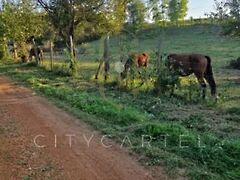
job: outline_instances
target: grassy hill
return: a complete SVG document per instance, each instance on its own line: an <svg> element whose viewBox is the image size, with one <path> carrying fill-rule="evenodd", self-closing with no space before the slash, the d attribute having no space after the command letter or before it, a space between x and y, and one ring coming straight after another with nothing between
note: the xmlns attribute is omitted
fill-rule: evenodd
<svg viewBox="0 0 240 180"><path fill-rule="evenodd" d="M133 36L128 33L116 35L110 39L111 63L110 81L104 85L102 79L94 81L94 74L98 64L95 58L100 58L103 50L101 40L84 45L86 52L79 57L79 77L74 77L63 76L62 71L67 70L62 61L55 62L55 72L49 72L49 61L39 68L28 65L1 65L0 71L5 73L17 81L22 82L31 87L37 92L50 98L59 105L82 119L103 133L111 135L114 140L138 154L141 163L153 169L159 165L164 166L171 177L187 177L193 179L240 179L240 117L240 71L227 68L229 61L240 56L240 40L236 38L219 36L220 28L212 25L197 25L182 27L167 27L163 31L156 27L149 28L139 32L137 36ZM176 92L177 96L171 97L166 95L158 96L151 93L151 84L147 89L135 88L130 90L116 84L117 76L113 63L119 61L119 57L130 52L150 52L152 67L156 58L154 54L159 39L163 39L162 48L162 53L189 53L193 52L206 54L213 58L213 67L218 87L219 101L215 103L209 98L204 101L200 99L197 90L199 85L191 84L192 77L183 79L184 88ZM151 142L151 147L146 144L142 145L142 139ZM127 136L132 143L122 143ZM196 87L192 93L192 86ZM152 171L157 174L157 170Z"/></svg>

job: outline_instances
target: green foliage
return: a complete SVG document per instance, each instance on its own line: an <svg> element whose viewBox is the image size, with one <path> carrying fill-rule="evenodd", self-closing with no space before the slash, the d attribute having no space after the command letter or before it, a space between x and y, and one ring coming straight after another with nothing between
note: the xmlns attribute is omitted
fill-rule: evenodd
<svg viewBox="0 0 240 180"><path fill-rule="evenodd" d="M229 22L229 27L227 33L230 34L238 36L240 36L240 26L239 28L240 20L240 1L238 0L228 0L225 4L225 6L230 10L230 14L229 12L231 18Z"/></svg>
<svg viewBox="0 0 240 180"><path fill-rule="evenodd" d="M239 39L218 36L216 33L218 27L206 25L185 27L174 28L176 27L166 28L166 35L165 46L167 52L192 52L197 51L209 54L213 59L213 67L216 74L218 85L218 92L226 98L221 100L217 106L210 107L203 103L194 101L188 102L185 93L182 98L178 97L158 96L148 92L141 91L137 94L127 92L112 84L102 85L101 81L96 82L90 78L95 72L98 63L89 60L81 61L80 71L83 75L80 77L75 77L59 76L52 72L45 71L45 68L27 67L26 65L0 66L0 71L12 76L15 79L32 87L38 92L56 101L56 104L63 107L94 127L104 133L113 135L115 140L121 144L122 139L125 135L129 136L134 146L132 150L139 154L140 161L144 164L149 166L156 165L164 166L172 174L181 177L192 179L240 179L239 168L240 151L239 132L238 128L239 124L239 87L231 80L237 77L239 71L228 71L225 67L229 60L229 49L231 49L231 56L237 57L239 50ZM151 62L154 66L156 62L152 52L156 45L154 42L159 32L158 27L139 32L142 38L139 46L133 47L130 50L145 50L151 54ZM152 135L155 139L151 143L151 148L141 146L141 135ZM119 55L119 51L118 37L111 39L112 54L116 56ZM179 135L185 135L183 145L188 145L188 148L179 148ZM88 45L92 48L99 47L97 41ZM164 146L164 138L161 136L167 134L167 147ZM182 88L188 93L188 86L191 88L191 82ZM56 61L56 65L66 64L66 62ZM111 74L113 80L118 75L113 72ZM199 147L199 134L201 141L201 147ZM195 93L194 89L190 89L191 93ZM131 40L126 40L127 43Z"/></svg>
<svg viewBox="0 0 240 180"><path fill-rule="evenodd" d="M66 58L66 62L68 65L68 74L71 76L77 76L78 74L78 67L76 58L72 56L70 52L66 49L64 49L65 54Z"/></svg>
<svg viewBox="0 0 240 180"><path fill-rule="evenodd" d="M21 2L21 1L17 4L7 3L4 10L2 14L3 24L4 22L5 35L8 39L18 43L20 43L27 40L30 36L38 36L40 35L42 31L41 27L42 21L39 14L33 12L33 5L32 5L30 0L26 0ZM26 23L28 24L26 27Z"/></svg>
<svg viewBox="0 0 240 180"><path fill-rule="evenodd" d="M138 30L143 26L145 19L146 8L144 2L141 0L133 0L135 1L130 1L128 5L129 20L130 24L132 24L134 28L134 30Z"/></svg>
<svg viewBox="0 0 240 180"><path fill-rule="evenodd" d="M179 11L178 6L178 0L170 0L169 4L169 8L168 12L169 10L168 14L170 21L175 22L179 21L178 20L178 15Z"/></svg>
<svg viewBox="0 0 240 180"><path fill-rule="evenodd" d="M235 60L231 60L229 64L230 67L236 69L240 69L240 57Z"/></svg>
<svg viewBox="0 0 240 180"><path fill-rule="evenodd" d="M0 60L4 59L6 51L4 47L4 45L3 41L1 42L0 40Z"/></svg>
<svg viewBox="0 0 240 180"><path fill-rule="evenodd" d="M188 9L188 0L181 0L179 4L179 15L178 19L180 20L184 20L185 16L186 17Z"/></svg>
<svg viewBox="0 0 240 180"><path fill-rule="evenodd" d="M175 88L180 86L180 81L179 77L178 72L174 70L174 71L169 68L167 64L167 57L165 56L163 56L161 60L160 66L158 71L158 69L156 69L155 73L157 74L156 79L155 86L155 90L159 93L161 94L170 93L171 96L174 92L174 90Z"/></svg>
<svg viewBox="0 0 240 180"><path fill-rule="evenodd" d="M240 30L239 26L240 22L240 1L238 0L232 0L220 1L215 0L216 10L216 12L211 14L223 24L224 33L228 35L240 36Z"/></svg>
<svg viewBox="0 0 240 180"><path fill-rule="evenodd" d="M1 45L0 47L0 60L1 60L5 57L5 53L3 48L2 47Z"/></svg>
<svg viewBox="0 0 240 180"><path fill-rule="evenodd" d="M226 111L227 113L232 114L240 115L240 108L238 107L231 107L233 108L228 108Z"/></svg>
<svg viewBox="0 0 240 180"><path fill-rule="evenodd" d="M180 20L184 20L185 16L186 18L188 7L187 8L188 2L188 0L170 0L169 3L169 7L168 12L169 10L168 14L169 18L171 21L176 23L177 22Z"/></svg>
<svg viewBox="0 0 240 180"><path fill-rule="evenodd" d="M63 39L67 42L70 48L70 41L69 37L72 36L74 43L79 40L85 39L91 37L98 37L109 32L115 32L120 30L125 20L125 4L126 4L124 0L111 0L107 1L99 0L91 0L84 3L78 0L68 1L56 0L47 2L40 0L37 1L47 10L49 19L51 23L61 37Z"/></svg>
<svg viewBox="0 0 240 180"><path fill-rule="evenodd" d="M157 24L161 22L162 21L167 19L167 12L168 0L149 0L148 5L149 3L149 8L152 18L153 21Z"/></svg>
<svg viewBox="0 0 240 180"><path fill-rule="evenodd" d="M41 35L43 28L42 30L43 19L41 18L42 14L35 11L31 0L26 0L22 1L18 1L13 3L7 1L5 5L4 4L4 9L1 13L0 18L0 38L1 38L5 39L4 43L6 43L2 46L6 46L6 44L9 41L13 43L15 47L18 51L20 56L25 55L26 55L27 51L26 43L28 39L32 36L33 36L37 37Z"/></svg>

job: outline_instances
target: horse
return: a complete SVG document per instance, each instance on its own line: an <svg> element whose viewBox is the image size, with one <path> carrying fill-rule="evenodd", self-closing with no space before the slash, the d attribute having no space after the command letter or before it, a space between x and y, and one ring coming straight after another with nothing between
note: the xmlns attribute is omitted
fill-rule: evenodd
<svg viewBox="0 0 240 180"><path fill-rule="evenodd" d="M205 81L206 80L210 86L211 91L211 95L216 97L216 84L214 79L212 67L211 63L211 59L209 56L201 54L169 54L167 58L167 66L172 70L177 71L177 73L181 76L188 76L192 74L194 74L202 88L202 98L205 99L206 95L206 86L207 88Z"/></svg>
<svg viewBox="0 0 240 180"><path fill-rule="evenodd" d="M138 68L145 67L143 68L147 68L148 66L150 57L148 53L144 52L142 53L133 53L129 55L127 60L124 66L124 69L122 73L121 74L121 78L124 79L128 76L127 75L128 71L133 67L131 66L134 66ZM140 75L140 72L139 73Z"/></svg>
<svg viewBox="0 0 240 180"><path fill-rule="evenodd" d="M39 63L42 63L43 61L43 50L41 48L37 47L36 50L38 58ZM34 56L36 60L37 58L35 53L35 49L33 48L31 48L29 52L29 60L32 61L32 57Z"/></svg>

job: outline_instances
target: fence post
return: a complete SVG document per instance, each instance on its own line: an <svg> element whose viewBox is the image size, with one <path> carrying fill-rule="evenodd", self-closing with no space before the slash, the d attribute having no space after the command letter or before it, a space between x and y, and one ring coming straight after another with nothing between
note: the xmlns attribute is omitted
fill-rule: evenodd
<svg viewBox="0 0 240 180"><path fill-rule="evenodd" d="M35 56L35 58L37 66L39 65L39 55L37 51L37 48L34 38L32 38L32 42L34 50Z"/></svg>
<svg viewBox="0 0 240 180"><path fill-rule="evenodd" d="M104 77L105 81L107 80L110 68L109 59L109 33L108 33L104 41L104 51L103 56L100 60L100 61L95 77L95 79L98 79L98 76L101 68L104 62Z"/></svg>
<svg viewBox="0 0 240 180"><path fill-rule="evenodd" d="M104 77L105 81L107 80L110 68L109 59L109 34L108 34L105 39L104 44L104 56L103 54L104 63L105 67L104 65Z"/></svg>
<svg viewBox="0 0 240 180"><path fill-rule="evenodd" d="M53 71L53 44L51 40L50 43L50 55L51 67L51 71Z"/></svg>

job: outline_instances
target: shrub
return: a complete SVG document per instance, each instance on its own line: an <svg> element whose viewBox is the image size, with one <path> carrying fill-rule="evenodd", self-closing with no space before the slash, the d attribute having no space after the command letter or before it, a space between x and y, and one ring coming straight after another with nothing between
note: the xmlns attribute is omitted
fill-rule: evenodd
<svg viewBox="0 0 240 180"><path fill-rule="evenodd" d="M240 57L239 57L235 60L231 60L229 65L230 65L231 68L236 69L240 69Z"/></svg>
<svg viewBox="0 0 240 180"><path fill-rule="evenodd" d="M5 49L3 44L4 43L0 41L0 60L4 59L4 58L6 54Z"/></svg>
<svg viewBox="0 0 240 180"><path fill-rule="evenodd" d="M75 57L73 57L67 49L64 50L66 57L66 61L68 64L68 74L71 76L76 76L78 71L77 65L77 61L76 61Z"/></svg>
<svg viewBox="0 0 240 180"><path fill-rule="evenodd" d="M155 89L158 93L165 94L168 92L172 95L176 86L180 86L180 79L178 74L177 71L171 71L167 66L167 58L163 56L159 71L156 69L155 73L157 77L156 78L155 85Z"/></svg>
<svg viewBox="0 0 240 180"><path fill-rule="evenodd" d="M2 60L3 59L5 54L3 50L0 48L0 60Z"/></svg>

